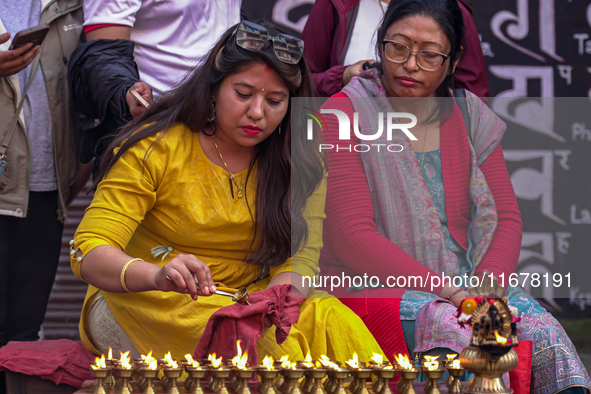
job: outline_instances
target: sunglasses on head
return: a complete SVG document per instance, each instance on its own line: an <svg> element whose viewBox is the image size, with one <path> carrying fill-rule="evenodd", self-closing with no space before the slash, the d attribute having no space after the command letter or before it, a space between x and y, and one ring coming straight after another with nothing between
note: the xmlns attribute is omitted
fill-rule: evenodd
<svg viewBox="0 0 591 394"><path fill-rule="evenodd" d="M242 21L235 30L234 34L236 37L236 44L242 48L251 51L256 51L261 50L270 39L273 44L273 49L276 56L280 61L289 64L297 64L300 60L303 54L304 46L303 40L287 34L279 34L275 36L271 36L266 28L258 24L248 21Z"/></svg>

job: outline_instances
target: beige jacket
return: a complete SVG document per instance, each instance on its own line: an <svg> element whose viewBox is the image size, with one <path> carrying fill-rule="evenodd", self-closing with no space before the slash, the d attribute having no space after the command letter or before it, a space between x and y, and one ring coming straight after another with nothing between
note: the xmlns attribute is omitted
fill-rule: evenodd
<svg viewBox="0 0 591 394"><path fill-rule="evenodd" d="M67 83L67 65L70 55L79 43L82 30L83 17L82 0L42 0L42 10L40 23L48 23L51 27L43 44L40 55L40 68L36 71L44 73L48 95L52 122L54 151L59 198L59 206L56 217L62 222L66 217L66 204L70 186L75 174L76 166L76 145L78 129L77 121L70 111L69 94ZM0 214L18 217L26 217L28 204L30 153L24 116L21 110L20 116L6 152L7 169L0 177ZM19 86L19 80L17 74L9 77L0 78L0 144L5 142L9 126L21 98L23 87ZM0 50L5 51L10 47L11 41L0 45ZM0 34L6 32L4 25L0 19Z"/></svg>

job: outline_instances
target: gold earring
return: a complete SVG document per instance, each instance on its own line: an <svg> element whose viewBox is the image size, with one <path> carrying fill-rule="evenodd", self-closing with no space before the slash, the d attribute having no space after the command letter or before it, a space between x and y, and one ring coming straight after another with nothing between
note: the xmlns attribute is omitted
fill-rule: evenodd
<svg viewBox="0 0 591 394"><path fill-rule="evenodd" d="M209 116L207 119L207 122L211 123L215 120L216 116L215 102L213 96L212 97L211 103L210 107Z"/></svg>

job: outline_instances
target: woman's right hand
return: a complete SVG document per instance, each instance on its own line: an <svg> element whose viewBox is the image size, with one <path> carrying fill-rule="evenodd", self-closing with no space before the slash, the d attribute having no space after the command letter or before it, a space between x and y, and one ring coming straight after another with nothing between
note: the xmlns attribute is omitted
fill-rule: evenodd
<svg viewBox="0 0 591 394"><path fill-rule="evenodd" d="M208 266L193 255L186 255L180 254L174 258L156 272L154 278L155 285L158 290L167 292L172 291L185 294L190 294L193 300L197 300L199 296L209 296L213 294L217 291ZM200 289L196 288L198 282Z"/></svg>
<svg viewBox="0 0 591 394"><path fill-rule="evenodd" d="M6 51L0 51L0 77L8 77L19 72L28 66L33 60L40 50L40 45L33 46L30 42L18 48ZM0 44L7 42L10 37L10 33L5 33L0 36Z"/></svg>

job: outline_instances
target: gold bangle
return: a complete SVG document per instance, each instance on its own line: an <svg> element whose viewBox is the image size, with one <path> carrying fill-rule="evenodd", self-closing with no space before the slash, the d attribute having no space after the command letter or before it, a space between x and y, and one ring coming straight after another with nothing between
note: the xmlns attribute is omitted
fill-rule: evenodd
<svg viewBox="0 0 591 394"><path fill-rule="evenodd" d="M131 292L129 288L127 287L125 279L126 272L131 263L138 261L144 261L140 258L134 258L126 263L123 267L120 274L120 279L121 285L125 291L129 293Z"/></svg>

